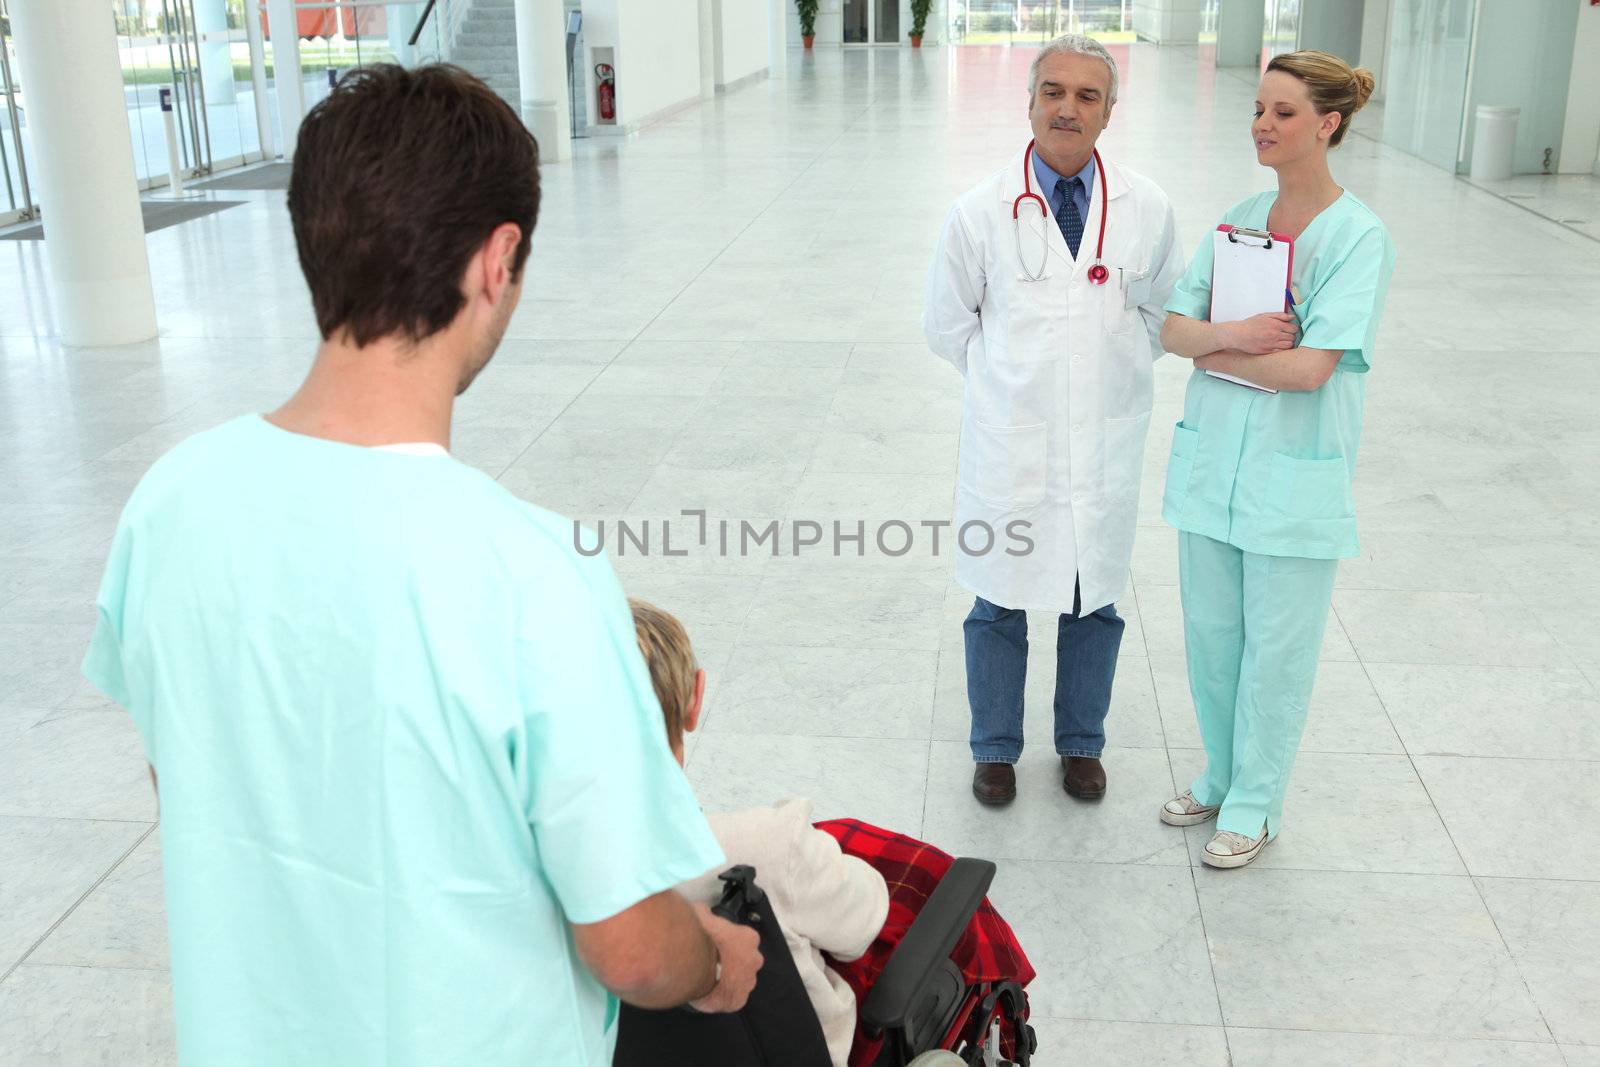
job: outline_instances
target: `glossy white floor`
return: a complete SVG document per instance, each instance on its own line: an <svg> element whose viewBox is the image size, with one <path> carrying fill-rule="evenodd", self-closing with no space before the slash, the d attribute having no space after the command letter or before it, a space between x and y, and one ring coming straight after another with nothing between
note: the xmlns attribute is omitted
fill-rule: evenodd
<svg viewBox="0 0 1600 1067"><path fill-rule="evenodd" d="M583 141L573 164L550 167L526 299L499 358L461 405L455 451L534 501L586 517L656 519L654 554L618 560L626 587L684 615L715 683L689 772L709 807L809 795L823 817L848 813L1001 862L994 894L1041 971L1032 993L1045 1064L1600 1064L1600 512L1594 398L1600 394L1600 244L1357 135L1337 155L1337 174L1389 223L1401 254L1373 372L1358 490L1365 554L1342 568L1313 712L1280 839L1252 869L1221 873L1195 865L1204 834L1162 827L1156 809L1200 764L1183 673L1173 533L1160 524L1156 502L1185 368L1164 360L1108 751L1109 797L1092 807L1063 796L1049 742L1050 662L1036 660L1019 801L1004 813L980 809L970 798L960 621L970 602L924 542L904 558L720 558L711 547L662 557L658 522L676 517L675 551L694 539L682 508L753 522L945 519L953 494L960 382L920 344L923 269L950 200L1023 145L1026 50L797 52L787 75L683 113L629 141ZM299 380L315 341L280 193L227 193L250 203L149 237L164 336L125 350L68 351L56 346L40 245L0 244L0 1063L161 1063L173 1058L154 804L132 727L78 678L100 564L120 504L145 467L171 444L226 417L272 406ZM1245 140L1252 93L1186 53L1139 46L1124 55L1124 96L1104 146L1167 187L1191 249L1229 202L1269 184Z"/></svg>

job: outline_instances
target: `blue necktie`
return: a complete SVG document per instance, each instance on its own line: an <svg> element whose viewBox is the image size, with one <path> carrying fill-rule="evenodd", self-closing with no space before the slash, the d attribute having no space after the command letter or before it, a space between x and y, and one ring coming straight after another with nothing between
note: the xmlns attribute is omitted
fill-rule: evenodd
<svg viewBox="0 0 1600 1067"><path fill-rule="evenodd" d="M1058 226L1074 258L1077 257L1084 229L1084 223L1076 204L1075 193L1081 186L1081 179L1077 177L1059 179L1055 189L1063 204L1057 215Z"/></svg>

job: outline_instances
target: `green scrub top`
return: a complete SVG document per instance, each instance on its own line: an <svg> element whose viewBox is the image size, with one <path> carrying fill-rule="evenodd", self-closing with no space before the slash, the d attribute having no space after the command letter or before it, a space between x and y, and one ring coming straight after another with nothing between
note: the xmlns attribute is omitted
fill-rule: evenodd
<svg viewBox="0 0 1600 1067"><path fill-rule="evenodd" d="M576 552L572 523L520 501L490 478L450 458L389 453L291 434L251 416L190 439L154 465L128 502L111 548L85 674L132 715L159 779L160 816L178 1053L185 1064L546 1065L609 1067L618 1004L579 961L568 923L595 923L721 863L723 857L671 752L625 599L607 561Z"/></svg>
<svg viewBox="0 0 1600 1067"><path fill-rule="evenodd" d="M1266 393L1194 371L1187 388L1183 420L1175 428L1163 504L1164 520L1180 530L1203 535L1255 554L1332 559L1359 555L1352 482L1363 418L1365 379L1395 260L1395 248L1379 218L1347 191L1316 217L1294 243L1292 274L1301 347L1344 351L1336 370L1321 388L1308 392ZM1208 233L1165 310L1208 321L1214 252ZM1263 230L1278 193L1274 190L1242 201L1224 215L1222 223Z"/></svg>

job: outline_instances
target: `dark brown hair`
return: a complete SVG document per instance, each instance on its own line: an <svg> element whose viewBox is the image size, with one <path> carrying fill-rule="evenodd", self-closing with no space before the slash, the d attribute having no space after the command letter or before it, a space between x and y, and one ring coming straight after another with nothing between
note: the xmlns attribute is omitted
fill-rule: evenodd
<svg viewBox="0 0 1600 1067"><path fill-rule="evenodd" d="M287 199L302 269L310 288L319 328L325 340L342 330L359 346L396 333L416 342L446 328L466 302L460 283L470 257L499 225L510 222L522 229L513 271L520 272L528 253L540 199L537 143L508 105L475 76L447 64L410 69L379 64L351 72L303 119Z"/></svg>
<svg viewBox="0 0 1600 1067"><path fill-rule="evenodd" d="M1338 146L1346 134L1354 114L1364 106L1375 87L1375 76L1365 68L1352 68L1340 57L1324 51L1304 50L1275 56L1268 64L1267 71L1281 71L1296 77L1304 83L1317 114L1324 115L1335 110L1342 116L1339 125L1330 138L1330 147Z"/></svg>

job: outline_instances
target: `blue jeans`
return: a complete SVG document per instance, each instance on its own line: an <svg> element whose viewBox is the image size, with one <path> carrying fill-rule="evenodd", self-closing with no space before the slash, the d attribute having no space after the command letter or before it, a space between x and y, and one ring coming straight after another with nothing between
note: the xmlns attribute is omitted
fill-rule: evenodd
<svg viewBox="0 0 1600 1067"><path fill-rule="evenodd" d="M997 606L979 597L964 624L968 694L972 718L970 743L975 762L1016 763L1023 749L1024 692L1028 649L1026 611ZM1058 616L1057 666L1054 702L1055 744L1058 755L1099 758L1105 745L1104 724L1109 708L1119 648L1125 623L1110 604L1086 616L1078 614L1080 600L1075 590L1074 614Z"/></svg>

